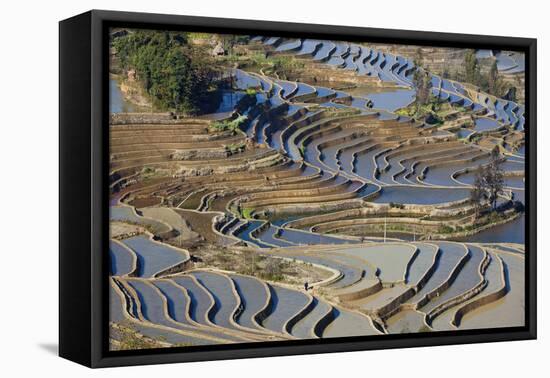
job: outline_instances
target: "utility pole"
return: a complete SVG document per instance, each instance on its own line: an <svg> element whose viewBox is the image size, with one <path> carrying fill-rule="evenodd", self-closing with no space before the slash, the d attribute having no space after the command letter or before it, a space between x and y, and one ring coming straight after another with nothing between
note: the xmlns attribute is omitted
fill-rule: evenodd
<svg viewBox="0 0 550 378"><path fill-rule="evenodd" d="M384 235L383 242L386 243L387 227L387 215L385 216L384 231Z"/></svg>

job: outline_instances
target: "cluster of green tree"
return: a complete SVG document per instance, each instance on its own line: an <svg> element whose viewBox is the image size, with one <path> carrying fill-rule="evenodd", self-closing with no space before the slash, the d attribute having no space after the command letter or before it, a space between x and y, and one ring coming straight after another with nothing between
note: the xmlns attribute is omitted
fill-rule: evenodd
<svg viewBox="0 0 550 378"><path fill-rule="evenodd" d="M414 59L414 63L417 68L413 77L413 84L416 89L416 93L415 102L408 109L404 109L400 114L411 116L417 118L424 118L430 123L438 123L443 122L437 114L440 107L440 101L432 92L432 83L431 76L428 71L423 68L423 54L421 48L417 48Z"/></svg>
<svg viewBox="0 0 550 378"><path fill-rule="evenodd" d="M516 88L510 84L506 83L499 74L496 60L493 60L487 73L482 73L480 64L477 58L474 50L468 50L465 55L464 60L463 71L455 71L452 75L446 67L441 75L445 78L449 78L454 80L467 82L478 86L481 90L498 97L503 97L507 96L508 100L516 101Z"/></svg>
<svg viewBox="0 0 550 378"><path fill-rule="evenodd" d="M155 106L160 109L193 114L201 111L201 105L205 104L210 91L216 88L215 78L218 76L205 59L191 49L187 44L187 37L184 33L141 30L137 30L113 40L113 46L120 61L122 68L126 70L135 70L137 78L152 99Z"/></svg>
<svg viewBox="0 0 550 378"><path fill-rule="evenodd" d="M238 35L226 34L220 36L222 44L222 46L227 53L228 55L232 55L234 46L237 45L247 44L250 40L250 36L246 35Z"/></svg>
<svg viewBox="0 0 550 378"><path fill-rule="evenodd" d="M419 67L415 72L413 78L413 84L416 89L415 102L408 107L397 111L397 114L409 116L418 119L422 118L431 124L437 124L443 122L439 114L438 114L441 108L441 102L439 98L432 93L432 83L430 74L422 68L420 63L416 63L417 67Z"/></svg>

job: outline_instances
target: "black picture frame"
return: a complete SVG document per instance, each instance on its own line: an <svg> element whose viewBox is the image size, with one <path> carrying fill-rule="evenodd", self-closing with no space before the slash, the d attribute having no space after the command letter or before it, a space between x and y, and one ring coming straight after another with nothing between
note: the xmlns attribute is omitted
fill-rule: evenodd
<svg viewBox="0 0 550 378"><path fill-rule="evenodd" d="M537 334L536 259L536 124L537 48L536 39L335 26L214 18L93 10L60 22L59 85L60 168L59 281L59 356L90 367L104 367L288 355L489 342L535 339ZM108 127L108 53L108 29L113 26L222 33L292 36L419 45L433 45L441 47L463 47L521 51L526 54L526 188L526 294L525 299L526 321L525 327L343 338L316 340L303 340L261 343L111 352L106 347L108 341L107 256L103 251L108 250Z"/></svg>

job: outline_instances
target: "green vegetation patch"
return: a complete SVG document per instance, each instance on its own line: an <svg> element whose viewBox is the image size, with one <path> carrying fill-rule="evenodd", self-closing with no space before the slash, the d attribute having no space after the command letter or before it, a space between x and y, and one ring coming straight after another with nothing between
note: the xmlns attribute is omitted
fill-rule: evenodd
<svg viewBox="0 0 550 378"><path fill-rule="evenodd" d="M244 151L246 146L245 143L246 142L238 142L240 143L235 143L225 146L226 150L231 154L239 153L240 152Z"/></svg>
<svg viewBox="0 0 550 378"><path fill-rule="evenodd" d="M153 102L158 108L192 114L200 112L202 106L208 102L207 98L210 92L216 89L216 73L206 59L191 48L187 43L187 37L185 33L142 30L137 30L112 41L122 68L127 72L134 70L136 79L142 84L147 94L151 96Z"/></svg>
<svg viewBox="0 0 550 378"><path fill-rule="evenodd" d="M212 130L220 132L223 131L236 131L242 124L248 120L248 118L246 115L242 115L233 120L226 120L213 122L210 126Z"/></svg>
<svg viewBox="0 0 550 378"><path fill-rule="evenodd" d="M252 212L253 214L254 209L252 208L243 208L241 212L242 213L242 217L246 219L253 219Z"/></svg>

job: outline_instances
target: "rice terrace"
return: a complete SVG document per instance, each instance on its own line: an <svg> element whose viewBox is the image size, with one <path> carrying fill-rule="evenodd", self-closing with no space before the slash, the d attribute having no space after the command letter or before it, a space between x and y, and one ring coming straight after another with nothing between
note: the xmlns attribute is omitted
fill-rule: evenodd
<svg viewBox="0 0 550 378"><path fill-rule="evenodd" d="M525 55L515 52L238 35L174 32L113 28L110 33L110 276L110 349L115 350L431 332L519 326L525 325L525 127Z"/></svg>

